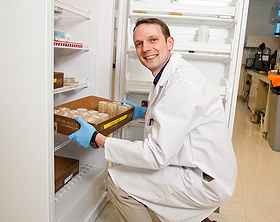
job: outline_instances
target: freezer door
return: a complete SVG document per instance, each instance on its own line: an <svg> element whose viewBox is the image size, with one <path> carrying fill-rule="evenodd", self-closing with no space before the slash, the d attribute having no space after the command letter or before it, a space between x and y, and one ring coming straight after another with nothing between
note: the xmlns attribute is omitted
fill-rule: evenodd
<svg viewBox="0 0 280 222"><path fill-rule="evenodd" d="M181 0L176 1L164 0L147 0L143 1L129 0L120 0L118 12L118 28L116 66L116 72L115 99L123 100L128 98L139 104L149 92L153 78L150 72L140 64L137 58L132 38L134 24L138 18L156 17L166 22L175 41L173 52L180 52L186 60L198 68L204 75L208 77L217 90L223 100L227 120L230 131L232 134L241 64L242 55L249 0L227 1L220 1L216 0L202 1ZM198 35L199 31L204 26L208 27L209 38L202 42Z"/></svg>

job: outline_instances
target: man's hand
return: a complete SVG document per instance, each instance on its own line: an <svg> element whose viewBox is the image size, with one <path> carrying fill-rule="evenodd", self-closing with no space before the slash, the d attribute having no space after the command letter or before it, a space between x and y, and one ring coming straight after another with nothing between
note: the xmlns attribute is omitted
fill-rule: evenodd
<svg viewBox="0 0 280 222"><path fill-rule="evenodd" d="M135 107L134 110L133 116L133 120L140 118L142 118L143 119L145 114L147 110L147 109L142 107L127 100L126 100L121 103L126 104L133 105Z"/></svg>
<svg viewBox="0 0 280 222"><path fill-rule="evenodd" d="M94 127L85 121L81 118L79 117L75 117L75 119L80 125L80 129L72 134L68 136L68 139L73 140L71 141L76 142L78 146L82 146L86 148L90 147L90 141L94 132L96 131L95 127Z"/></svg>

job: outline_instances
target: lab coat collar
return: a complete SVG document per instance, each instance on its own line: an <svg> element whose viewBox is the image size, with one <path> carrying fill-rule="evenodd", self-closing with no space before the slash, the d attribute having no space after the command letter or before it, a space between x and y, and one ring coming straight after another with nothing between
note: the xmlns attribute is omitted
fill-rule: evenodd
<svg viewBox="0 0 280 222"><path fill-rule="evenodd" d="M152 91L151 89L150 93L148 97L148 101L149 100L151 104L156 97L159 91L159 88L163 86L169 78L175 71L178 64L182 56L180 53L174 53L171 57L169 61L164 69L162 74L156 86L153 86Z"/></svg>
<svg viewBox="0 0 280 222"><path fill-rule="evenodd" d="M165 84L165 83L173 73L174 73L178 63L182 56L180 53L174 53L171 57L162 74L161 77L158 82L157 85L162 86Z"/></svg>
<svg viewBox="0 0 280 222"><path fill-rule="evenodd" d="M153 84L156 85L157 85L158 82L162 74L164 69L169 61L169 59L164 65L160 71L154 79Z"/></svg>

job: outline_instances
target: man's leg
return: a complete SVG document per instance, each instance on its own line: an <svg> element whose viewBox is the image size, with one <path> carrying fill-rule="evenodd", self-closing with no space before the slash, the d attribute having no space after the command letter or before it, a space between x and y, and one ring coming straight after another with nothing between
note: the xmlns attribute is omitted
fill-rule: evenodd
<svg viewBox="0 0 280 222"><path fill-rule="evenodd" d="M112 180L109 174L108 173L107 180L107 186L110 193L114 201L118 211L121 222L152 222L151 216L149 212L147 207L142 203L138 201L116 186Z"/></svg>

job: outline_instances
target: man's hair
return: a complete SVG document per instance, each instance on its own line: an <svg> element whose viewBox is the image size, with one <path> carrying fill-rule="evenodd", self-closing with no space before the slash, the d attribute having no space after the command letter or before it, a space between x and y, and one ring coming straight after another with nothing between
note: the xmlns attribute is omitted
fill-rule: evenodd
<svg viewBox="0 0 280 222"><path fill-rule="evenodd" d="M140 25L145 23L148 24L156 24L160 25L161 29L166 41L167 41L168 37L170 37L170 31L167 25L166 24L166 23L159 19L155 18L143 18L145 19L140 18L138 19L137 20L135 26L133 30L133 32L135 31L136 27Z"/></svg>

